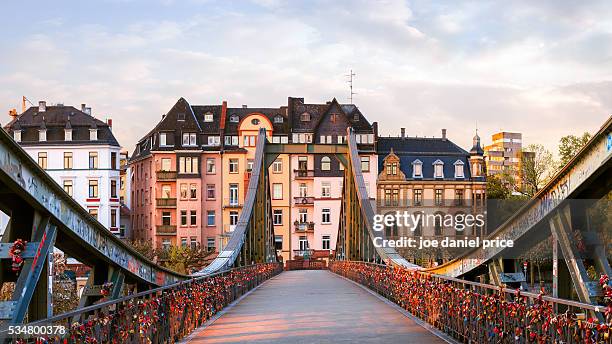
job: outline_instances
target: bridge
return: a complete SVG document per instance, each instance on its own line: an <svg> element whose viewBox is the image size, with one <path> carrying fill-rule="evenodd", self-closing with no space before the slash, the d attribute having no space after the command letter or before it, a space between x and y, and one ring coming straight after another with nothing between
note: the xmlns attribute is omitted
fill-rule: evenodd
<svg viewBox="0 0 612 344"><path fill-rule="evenodd" d="M602 277L600 287L593 276L612 275L605 246L593 224L590 208L594 202L606 196L611 191L612 123L611 117L573 159L529 202L490 234L490 238L512 239L519 244L514 247L486 249L476 248L445 264L430 268L423 268L404 259L394 248L373 245L386 234L373 228L375 210L367 195L354 134L349 130L345 145L275 144L267 142L265 130L259 132L254 163L242 212L229 242L210 265L192 276L181 275L156 265L122 242L95 220L58 185L4 132L0 132L0 209L11 217L0 244L0 282L15 282L15 291L10 300L0 302L0 334L8 341L10 325L28 324L32 326L63 325L66 332L43 335L48 342L140 342L146 339L156 343L178 341L188 336L195 341L265 336L255 321L272 322L269 331L288 335L293 328L282 331L273 326L283 326L269 316L283 316L280 310L270 314L270 307L280 304L282 286L294 283L297 278L325 280L310 289L309 302L299 304L283 303L287 307L302 307L304 312L314 311L326 297L334 296L327 319L358 337L362 329L348 324L355 321L382 322L371 330L384 330L386 321L400 325L392 338L414 338L455 341L581 342L609 340L612 309L598 303L609 289L610 282ZM275 252L268 168L280 153L332 153L344 165L343 194L335 257L327 271L284 272ZM78 309L52 317L48 284L49 258L55 247L93 268ZM516 260L507 259L549 237L553 243L553 296L502 287L505 275L521 272ZM305 326L301 320L285 316L284 321L299 328ZM15 251L18 239L27 240L22 251ZM352 289L358 297L342 295ZM578 204L570 201L575 199L591 200Z"/></svg>

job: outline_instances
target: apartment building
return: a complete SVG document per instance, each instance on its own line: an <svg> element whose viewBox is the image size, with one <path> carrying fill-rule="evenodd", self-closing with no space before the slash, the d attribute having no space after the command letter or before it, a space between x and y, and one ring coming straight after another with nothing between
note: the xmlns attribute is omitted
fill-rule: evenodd
<svg viewBox="0 0 612 344"><path fill-rule="evenodd" d="M253 108L245 105L230 109L225 101L220 105L191 105L182 97L149 134L140 140L129 162L132 173L132 225L135 238L152 240L156 246L165 247L172 245L203 245L218 251L226 245L241 213L252 168L259 129L265 127L268 141L273 144L304 143L334 144L346 142L346 128L351 127L357 132L370 185L374 188L377 172L377 163L375 151L375 125L370 125L354 105L341 105L335 100L322 104L306 104L304 98L289 98L286 106L267 108ZM280 154L269 168L273 218L277 251L285 261L315 250L326 250L328 255L334 249L338 226L343 173L338 161L334 156Z"/></svg>
<svg viewBox="0 0 612 344"><path fill-rule="evenodd" d="M119 164L120 146L112 132L112 120L104 122L93 117L91 108L82 103L80 109L60 104L48 107L45 101L40 101L38 106L32 106L19 115L14 109L10 114L12 119L4 128L24 149L60 186L102 224L114 233L120 234L120 217L121 205L119 196L120 180L120 169Z"/></svg>
<svg viewBox="0 0 612 344"><path fill-rule="evenodd" d="M486 166L487 174L494 175L505 172L516 177L517 184L520 185L522 178L522 164L526 159L533 158L534 152L528 152L523 150L522 139L522 134L517 132L499 132L492 135L492 143L484 147L484 159Z"/></svg>

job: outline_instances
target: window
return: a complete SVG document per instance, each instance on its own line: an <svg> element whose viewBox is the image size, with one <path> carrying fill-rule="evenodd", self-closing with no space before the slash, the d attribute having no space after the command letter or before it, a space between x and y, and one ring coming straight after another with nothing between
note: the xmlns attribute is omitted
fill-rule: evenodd
<svg viewBox="0 0 612 344"><path fill-rule="evenodd" d="M190 237L190 243L191 249L194 249L194 251L197 247L198 246L197 239L196 237Z"/></svg>
<svg viewBox="0 0 612 344"><path fill-rule="evenodd" d="M455 169L455 178L464 178L464 164L462 161L458 160L457 160L454 165Z"/></svg>
<svg viewBox="0 0 612 344"><path fill-rule="evenodd" d="M208 201L209 200L214 200L216 197L216 192L215 185L213 184L207 184L207 193L206 193Z"/></svg>
<svg viewBox="0 0 612 344"><path fill-rule="evenodd" d="M247 169L246 167L247 172L251 172L253 170L254 160L252 159L248 159L247 162Z"/></svg>
<svg viewBox="0 0 612 344"><path fill-rule="evenodd" d="M422 163L421 161L417 159L418 160L413 161L412 166L413 164L413 178L422 178Z"/></svg>
<svg viewBox="0 0 612 344"><path fill-rule="evenodd" d="M190 225L192 226L196 226L197 222L197 211L195 210L191 210L190 213Z"/></svg>
<svg viewBox="0 0 612 344"><path fill-rule="evenodd" d="M299 193L300 197L307 197L308 191L307 184L305 183L300 183L299 186Z"/></svg>
<svg viewBox="0 0 612 344"><path fill-rule="evenodd" d="M328 156L324 156L321 160L321 170L323 171L327 171L331 170L331 160Z"/></svg>
<svg viewBox="0 0 612 344"><path fill-rule="evenodd" d="M274 209L273 212L273 225L282 225L283 215L283 210L281 209Z"/></svg>
<svg viewBox="0 0 612 344"><path fill-rule="evenodd" d="M162 146L162 147L167 145L167 134L165 133L160 133L159 136L159 145Z"/></svg>
<svg viewBox="0 0 612 344"><path fill-rule="evenodd" d="M47 140L47 134L46 136L47 132L46 129L41 129L43 130L39 130L39 141L43 142Z"/></svg>
<svg viewBox="0 0 612 344"><path fill-rule="evenodd" d="M322 211L322 223L325 224L330 224L331 222L331 210L328 208L323 208Z"/></svg>
<svg viewBox="0 0 612 344"><path fill-rule="evenodd" d="M273 166L273 173L282 173L282 160L280 159L276 159L273 163L272 168Z"/></svg>
<svg viewBox="0 0 612 344"><path fill-rule="evenodd" d="M442 220L444 216L444 214L442 213L437 213L435 214L434 223L434 232L436 236L441 236L442 234Z"/></svg>
<svg viewBox="0 0 612 344"><path fill-rule="evenodd" d="M435 192L435 205L440 206L442 205L443 201L443 190L441 189L436 189Z"/></svg>
<svg viewBox="0 0 612 344"><path fill-rule="evenodd" d="M229 205L233 206L237 206L238 204L238 184L230 184L229 187Z"/></svg>
<svg viewBox="0 0 612 344"><path fill-rule="evenodd" d="M434 178L444 178L443 167L443 163L442 161L438 159L433 163L434 167Z"/></svg>
<svg viewBox="0 0 612 344"><path fill-rule="evenodd" d="M63 183L63 187L65 191L68 195L73 196L73 181L71 180L64 180Z"/></svg>
<svg viewBox="0 0 612 344"><path fill-rule="evenodd" d="M274 118L274 123L283 123L284 119L281 115L276 115Z"/></svg>
<svg viewBox="0 0 612 344"><path fill-rule="evenodd" d="M21 142L21 130L15 130L13 133L13 137L16 142Z"/></svg>
<svg viewBox="0 0 612 344"><path fill-rule="evenodd" d="M197 174L199 170L198 169L198 157L180 157L179 160L179 173L186 174Z"/></svg>
<svg viewBox="0 0 612 344"><path fill-rule="evenodd" d="M42 169L47 169L47 153L45 152L39 152L38 155L38 163Z"/></svg>
<svg viewBox="0 0 612 344"><path fill-rule="evenodd" d="M213 114L209 112L208 112L204 114L204 122L213 122Z"/></svg>
<svg viewBox="0 0 612 344"><path fill-rule="evenodd" d="M252 135L245 135L243 138L245 147L250 147L248 146L254 147L256 144L256 136Z"/></svg>
<svg viewBox="0 0 612 344"><path fill-rule="evenodd" d="M187 247L188 241L189 240L185 237L181 237L181 247Z"/></svg>
<svg viewBox="0 0 612 344"><path fill-rule="evenodd" d="M161 171L170 171L171 169L171 159L169 158L162 158L161 161Z"/></svg>
<svg viewBox="0 0 612 344"><path fill-rule="evenodd" d="M251 120L251 123L254 125L258 125L260 124L260 120L256 118L255 118Z"/></svg>
<svg viewBox="0 0 612 344"><path fill-rule="evenodd" d="M238 159L230 159L229 162L229 173L238 173Z"/></svg>
<svg viewBox="0 0 612 344"><path fill-rule="evenodd" d="M187 188L188 190L187 184L186 184L182 183L184 184L180 184L180 194L181 199L186 199L187 197Z"/></svg>
<svg viewBox="0 0 612 344"><path fill-rule="evenodd" d="M322 185L322 189L321 196L322 197L326 198L331 197L331 183L329 182L322 182L321 187Z"/></svg>
<svg viewBox="0 0 612 344"><path fill-rule="evenodd" d="M110 222L110 227L113 228L117 228L117 210L116 208L112 208L110 211L110 217L111 215Z"/></svg>
<svg viewBox="0 0 612 344"><path fill-rule="evenodd" d="M236 211L230 211L229 217L230 221L230 225L233 226L237 224L239 217L238 212Z"/></svg>
<svg viewBox="0 0 612 344"><path fill-rule="evenodd" d="M273 186L273 199L276 200L281 200L283 197L283 184L279 183L274 183Z"/></svg>
<svg viewBox="0 0 612 344"><path fill-rule="evenodd" d="M215 238L213 237L208 237L207 240L207 247L208 251L215 251Z"/></svg>
<svg viewBox="0 0 612 344"><path fill-rule="evenodd" d="M238 145L238 136L225 136L225 145L229 145L236 146Z"/></svg>
<svg viewBox="0 0 612 344"><path fill-rule="evenodd" d="M307 169L307 164L308 158L305 156L299 156L298 159L298 170L302 171L306 171Z"/></svg>
<svg viewBox="0 0 612 344"><path fill-rule="evenodd" d="M308 244L307 237L305 236L300 236L299 239L299 248L302 252L303 251L307 250L309 246Z"/></svg>
<svg viewBox="0 0 612 344"><path fill-rule="evenodd" d="M339 144L343 144L345 140L345 137L344 136L340 136L340 134L337 138L338 145Z"/></svg>
<svg viewBox="0 0 612 344"><path fill-rule="evenodd" d="M362 172L369 172L370 168L370 157L366 156L362 156L361 158L360 156L361 162L361 168Z"/></svg>
<svg viewBox="0 0 612 344"><path fill-rule="evenodd" d="M196 146L197 144L197 134L195 133L183 133L182 138L182 146Z"/></svg>
<svg viewBox="0 0 612 344"><path fill-rule="evenodd" d="M98 218L98 209L96 208L90 208L88 211L91 216L95 219L97 220Z"/></svg>
<svg viewBox="0 0 612 344"><path fill-rule="evenodd" d="M414 204L415 206L419 206L422 205L422 194L423 190L421 189L414 189Z"/></svg>
<svg viewBox="0 0 612 344"><path fill-rule="evenodd" d="M309 113L307 112L305 112L300 115L300 120L303 122L307 122L311 120L311 117Z"/></svg>
<svg viewBox="0 0 612 344"><path fill-rule="evenodd" d="M89 180L89 198L98 198L98 180Z"/></svg>
<svg viewBox="0 0 612 344"><path fill-rule="evenodd" d="M208 136L208 145L211 146L219 146L220 144L220 136Z"/></svg>
<svg viewBox="0 0 612 344"><path fill-rule="evenodd" d="M459 205L463 205L464 201L464 190L462 189L458 189L456 190L455 191L455 204L461 206Z"/></svg>
<svg viewBox="0 0 612 344"><path fill-rule="evenodd" d="M72 141L72 129L65 129L64 132L64 137L65 141Z"/></svg>
<svg viewBox="0 0 612 344"><path fill-rule="evenodd" d="M171 198L171 186L169 185L162 185L162 189L161 198L166 199Z"/></svg>
<svg viewBox="0 0 612 344"><path fill-rule="evenodd" d="M414 229L414 236L421 236L422 234L422 227L423 221L418 221L415 226ZM418 212L414 213L414 219L421 217L423 217L423 212Z"/></svg>
<svg viewBox="0 0 612 344"><path fill-rule="evenodd" d="M171 222L171 213L169 212L162 212L162 225L166 226L170 226Z"/></svg>
<svg viewBox="0 0 612 344"><path fill-rule="evenodd" d="M230 122L234 123L238 123L239 121L239 116L235 114L232 114L230 117Z"/></svg>
<svg viewBox="0 0 612 344"><path fill-rule="evenodd" d="M303 208L298 209L299 221L301 223L306 223L308 220L307 209Z"/></svg>
<svg viewBox="0 0 612 344"><path fill-rule="evenodd" d="M214 158L207 158L206 163L206 173L209 174L214 174L216 173L216 169L215 160Z"/></svg>
<svg viewBox="0 0 612 344"><path fill-rule="evenodd" d="M162 242L162 249L167 250L169 250L171 245L171 243L170 239L163 239Z"/></svg>
<svg viewBox="0 0 612 344"><path fill-rule="evenodd" d="M110 197L113 198L117 198L117 184L116 180L111 180L110 185Z"/></svg>
<svg viewBox="0 0 612 344"><path fill-rule="evenodd" d="M96 152L89 152L89 169L97 169L98 167L98 153Z"/></svg>
<svg viewBox="0 0 612 344"><path fill-rule="evenodd" d="M330 250L330 235L323 235L322 238L322 249L326 250Z"/></svg>
<svg viewBox="0 0 612 344"><path fill-rule="evenodd" d="M397 175L397 162L391 162L386 164L386 171L387 175Z"/></svg>
<svg viewBox="0 0 612 344"><path fill-rule="evenodd" d="M117 168L117 153L115 152L111 152L110 163L111 168L112 170L116 170Z"/></svg>
<svg viewBox="0 0 612 344"><path fill-rule="evenodd" d="M181 210L180 215L181 213L181 226L187 226L187 211L185 210Z"/></svg>
<svg viewBox="0 0 612 344"><path fill-rule="evenodd" d="M197 199L197 184L190 184L190 198L193 199Z"/></svg>
<svg viewBox="0 0 612 344"><path fill-rule="evenodd" d="M213 210L208 210L207 213L207 226L214 226L215 224L215 211ZM195 216L195 211L192 211L192 217Z"/></svg>
<svg viewBox="0 0 612 344"><path fill-rule="evenodd" d="M97 129L90 129L90 140L93 141L97 140L97 135L98 137L97 133L98 133Z"/></svg>
<svg viewBox="0 0 612 344"><path fill-rule="evenodd" d="M275 235L275 249L278 250L282 250L283 242L283 236L281 235Z"/></svg>

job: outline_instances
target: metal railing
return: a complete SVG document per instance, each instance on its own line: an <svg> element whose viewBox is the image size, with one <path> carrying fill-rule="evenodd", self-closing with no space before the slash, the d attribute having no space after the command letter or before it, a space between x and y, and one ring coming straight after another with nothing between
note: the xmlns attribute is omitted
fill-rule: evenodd
<svg viewBox="0 0 612 344"><path fill-rule="evenodd" d="M241 203L239 198L224 198L223 205L224 208L239 208L243 206L243 204Z"/></svg>
<svg viewBox="0 0 612 344"><path fill-rule="evenodd" d="M177 178L177 171L156 171L156 176L157 180L176 180Z"/></svg>
<svg viewBox="0 0 612 344"><path fill-rule="evenodd" d="M304 205L313 205L314 203L314 197L310 196L300 196L298 197L294 197L294 204L295 206Z"/></svg>
<svg viewBox="0 0 612 344"><path fill-rule="evenodd" d="M157 225L156 228L156 234L159 235L176 235L177 230L177 226L175 225Z"/></svg>
<svg viewBox="0 0 612 344"><path fill-rule="evenodd" d="M402 268L363 262L352 262L336 261L330 263L330 270L365 286L395 303L409 312L456 339L462 342L485 343L608 343L612 335L609 324L599 324L593 315L605 311L603 306L598 306L500 287Z"/></svg>
<svg viewBox="0 0 612 344"><path fill-rule="evenodd" d="M315 224L313 223L315 222L294 222L294 230L297 232L301 232L314 231Z"/></svg>
<svg viewBox="0 0 612 344"><path fill-rule="evenodd" d="M106 301L36 322L29 323L30 326L64 326L68 332L63 335L43 337L47 343L166 343L175 342L184 337L203 324L222 309L264 281L282 272L282 265L275 263L266 263L247 266L233 269L180 282L166 286L124 297L117 300Z"/></svg>
<svg viewBox="0 0 612 344"><path fill-rule="evenodd" d="M156 206L159 208L176 208L177 204L177 199L175 198L156 198Z"/></svg>
<svg viewBox="0 0 612 344"><path fill-rule="evenodd" d="M296 169L294 171L294 175L295 179L302 179L307 178L309 179L314 177L314 170Z"/></svg>

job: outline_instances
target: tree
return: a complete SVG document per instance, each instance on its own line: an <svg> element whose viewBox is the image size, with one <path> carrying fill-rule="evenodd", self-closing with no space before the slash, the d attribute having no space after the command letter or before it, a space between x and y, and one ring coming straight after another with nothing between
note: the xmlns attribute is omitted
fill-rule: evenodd
<svg viewBox="0 0 612 344"><path fill-rule="evenodd" d="M174 271L185 274L200 270L208 264L215 252L199 245L194 248L190 246L172 246L167 249L153 247L152 241L144 240L137 240L128 242L134 249L150 260Z"/></svg>
<svg viewBox="0 0 612 344"><path fill-rule="evenodd" d="M156 254L156 250L153 246L151 241L149 240L130 240L132 241L128 241L128 244L134 248L137 251L148 259L152 261L155 261Z"/></svg>
<svg viewBox="0 0 612 344"><path fill-rule="evenodd" d="M563 136L560 140L558 150L559 148L559 155L560 159L559 163L560 168L566 165L578 152L591 138L591 134L587 132L583 132L582 136L569 135Z"/></svg>
<svg viewBox="0 0 612 344"><path fill-rule="evenodd" d="M510 194L510 190L504 182L502 177L499 175L491 175L487 177L487 184L486 189L487 195L487 199L507 199Z"/></svg>
<svg viewBox="0 0 612 344"><path fill-rule="evenodd" d="M517 191L530 197L536 194L550 179L554 174L556 170L556 165L553 158L552 153L539 144L532 144L527 146L523 155L521 170L521 186Z"/></svg>

